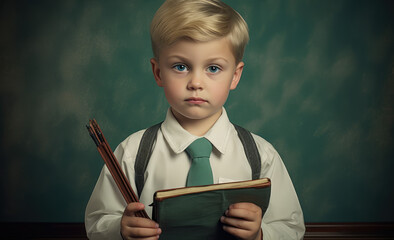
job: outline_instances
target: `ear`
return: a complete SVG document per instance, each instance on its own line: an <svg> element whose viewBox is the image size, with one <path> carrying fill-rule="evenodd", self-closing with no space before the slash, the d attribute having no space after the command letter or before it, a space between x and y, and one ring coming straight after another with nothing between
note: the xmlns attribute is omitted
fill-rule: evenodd
<svg viewBox="0 0 394 240"><path fill-rule="evenodd" d="M161 81L161 77L159 64L157 60L155 58L151 58L150 61L152 69L153 74L156 82L159 87L163 87L163 82Z"/></svg>
<svg viewBox="0 0 394 240"><path fill-rule="evenodd" d="M234 90L237 86L241 78L242 73L244 65L244 62L239 62L236 67L233 77L232 82L231 80L230 90Z"/></svg>

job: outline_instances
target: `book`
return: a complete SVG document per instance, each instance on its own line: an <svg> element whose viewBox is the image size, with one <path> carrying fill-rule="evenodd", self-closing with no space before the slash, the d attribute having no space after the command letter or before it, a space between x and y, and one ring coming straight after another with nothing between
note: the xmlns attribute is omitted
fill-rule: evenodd
<svg viewBox="0 0 394 240"><path fill-rule="evenodd" d="M254 203L262 209L263 215L268 207L270 197L271 187L270 179L266 178L261 179L244 181L209 185L180 188L157 191L154 195L153 212L153 218L159 225L162 230L162 234L160 235L160 239L183 239L187 240L202 239L207 240L212 239L236 239L224 231L220 219L231 204L242 202L247 202Z"/></svg>

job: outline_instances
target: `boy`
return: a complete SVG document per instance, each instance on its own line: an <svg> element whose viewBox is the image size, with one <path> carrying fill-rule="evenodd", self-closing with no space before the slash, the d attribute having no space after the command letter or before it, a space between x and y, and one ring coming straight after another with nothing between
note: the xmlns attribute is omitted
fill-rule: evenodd
<svg viewBox="0 0 394 240"><path fill-rule="evenodd" d="M213 145L210 160L213 184L231 180L235 181L251 179L251 169L236 130L229 120L223 106L230 91L236 88L240 80L244 65L242 58L245 46L248 41L248 30L245 22L240 15L227 5L217 0L167 0L156 13L151 23L151 34L154 57L151 61L152 69L157 85L163 88L170 107L165 120L160 127L148 166L145 173L145 184L140 197L140 203L133 203L126 205L108 170L104 167L86 209L86 228L89 238L96 239L149 239L158 239L162 230L153 220L135 217L135 212L145 209L150 217L152 209L148 205L153 202L153 194L156 190L184 187L188 179L188 172L192 165L188 155L185 151L192 142L203 137ZM272 180L271 197L269 206L263 218L261 209L252 203L239 203L231 205L221 220L224 230L240 239L302 239L305 230L302 211L296 194L283 162L272 146L262 138L253 134L261 159L261 177L268 177ZM144 130L131 135L116 148L115 154L132 185L136 189L134 178L134 163L139 144Z"/></svg>

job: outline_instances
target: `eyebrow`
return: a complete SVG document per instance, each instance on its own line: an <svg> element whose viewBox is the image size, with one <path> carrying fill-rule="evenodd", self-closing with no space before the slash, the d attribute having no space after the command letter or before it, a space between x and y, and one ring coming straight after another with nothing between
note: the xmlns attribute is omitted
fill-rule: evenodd
<svg viewBox="0 0 394 240"><path fill-rule="evenodd" d="M213 57L208 59L207 58L206 62L214 62L220 60L224 61L224 62L228 63L230 62L226 59L222 57ZM191 61L187 58L179 55L172 55L168 57L168 59L177 58L184 62L189 62Z"/></svg>

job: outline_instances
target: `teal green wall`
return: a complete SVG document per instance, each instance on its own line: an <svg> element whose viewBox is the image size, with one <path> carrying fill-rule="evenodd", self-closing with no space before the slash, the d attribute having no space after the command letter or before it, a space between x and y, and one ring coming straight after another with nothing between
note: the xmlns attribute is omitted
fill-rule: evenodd
<svg viewBox="0 0 394 240"><path fill-rule="evenodd" d="M251 41L245 52L245 69L240 85L231 94L226 106L232 120L267 139L275 146L281 155L292 178L308 222L393 221L393 138L394 51L393 1L291 1L229 0L225 1L238 10L249 24ZM152 76L149 61L151 54L149 34L149 22L162 1L39 1L0 1L0 129L1 177L0 221L82 222L85 207L103 163L84 127L89 118L96 118L113 148L131 133L164 119L167 104L160 88L156 86Z"/></svg>

